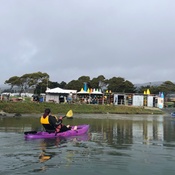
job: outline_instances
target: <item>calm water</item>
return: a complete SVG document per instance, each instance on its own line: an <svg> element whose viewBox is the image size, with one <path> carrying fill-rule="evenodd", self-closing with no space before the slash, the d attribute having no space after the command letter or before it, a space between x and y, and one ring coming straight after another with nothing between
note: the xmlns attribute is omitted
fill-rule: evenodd
<svg viewBox="0 0 175 175"><path fill-rule="evenodd" d="M103 119L98 119L99 115L92 115L90 120L87 115L76 117L72 120L65 119L65 124L70 124L74 125L86 123L91 125L88 133L80 137L75 137L63 139L52 139L24 140L23 131L37 130L41 129L38 118L31 117L13 118L1 118L0 123L0 175L34 175L43 174L57 175L62 173L68 175L90 175L117 175L146 175L150 174L159 175L174 175L175 171L175 120L169 116L138 116L110 115L102 115Z"/></svg>

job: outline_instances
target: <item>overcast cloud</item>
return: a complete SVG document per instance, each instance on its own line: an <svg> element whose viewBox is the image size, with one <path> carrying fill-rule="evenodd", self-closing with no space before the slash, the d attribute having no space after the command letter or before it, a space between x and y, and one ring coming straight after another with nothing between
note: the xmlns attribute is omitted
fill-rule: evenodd
<svg viewBox="0 0 175 175"><path fill-rule="evenodd" d="M76 80L82 76L90 76L91 79L103 75L108 79L114 77L122 77L134 83L143 83L157 81L170 81L175 82L175 4L175 0L0 0L0 52L1 66L0 85L13 76L21 76L27 73L33 73L39 71L49 73L51 81L60 83L62 81L68 82L72 80Z"/></svg>

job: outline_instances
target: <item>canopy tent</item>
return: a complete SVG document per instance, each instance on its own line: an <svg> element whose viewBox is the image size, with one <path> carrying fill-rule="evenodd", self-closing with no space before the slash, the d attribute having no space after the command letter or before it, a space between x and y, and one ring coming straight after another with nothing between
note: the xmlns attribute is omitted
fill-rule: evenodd
<svg viewBox="0 0 175 175"><path fill-rule="evenodd" d="M89 93L91 94L102 95L103 93L99 91L95 91L93 92Z"/></svg>
<svg viewBox="0 0 175 175"><path fill-rule="evenodd" d="M81 91L77 92L77 94L89 94L89 92L85 91Z"/></svg>
<svg viewBox="0 0 175 175"><path fill-rule="evenodd" d="M95 89L91 90L91 94L102 95L103 93L102 94L101 89L97 89L93 88Z"/></svg>
<svg viewBox="0 0 175 175"><path fill-rule="evenodd" d="M100 91L93 89L95 90L89 89L86 91L82 88L81 91L77 92L77 94L90 94L88 95L92 94L101 95L104 94Z"/></svg>
<svg viewBox="0 0 175 175"><path fill-rule="evenodd" d="M82 88L79 92L76 93L78 94L88 94L90 93L86 91Z"/></svg>
<svg viewBox="0 0 175 175"><path fill-rule="evenodd" d="M64 94L68 94L73 93L73 94L77 93L77 90L72 90L62 89L58 87L57 88L49 89L46 90L46 93L53 93Z"/></svg>
<svg viewBox="0 0 175 175"><path fill-rule="evenodd" d="M148 89L144 91L144 95L150 95L150 90Z"/></svg>
<svg viewBox="0 0 175 175"><path fill-rule="evenodd" d="M150 91L151 90L147 89L147 95L150 95Z"/></svg>

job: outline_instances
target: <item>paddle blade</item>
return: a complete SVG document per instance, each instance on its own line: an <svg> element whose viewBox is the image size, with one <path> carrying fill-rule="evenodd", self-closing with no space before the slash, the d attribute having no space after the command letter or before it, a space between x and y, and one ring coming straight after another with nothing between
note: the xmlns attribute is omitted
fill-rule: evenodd
<svg viewBox="0 0 175 175"><path fill-rule="evenodd" d="M73 115L73 111L71 110L69 110L66 115L66 117L71 118Z"/></svg>

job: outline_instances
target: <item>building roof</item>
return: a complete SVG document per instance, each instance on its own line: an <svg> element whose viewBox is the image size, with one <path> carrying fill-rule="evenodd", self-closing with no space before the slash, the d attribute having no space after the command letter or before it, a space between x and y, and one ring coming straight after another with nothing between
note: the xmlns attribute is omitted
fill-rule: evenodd
<svg viewBox="0 0 175 175"><path fill-rule="evenodd" d="M77 90L72 90L64 89L57 87L58 88L49 89L49 87L46 91L46 93L56 93L63 94L67 94L74 93L72 94L77 93Z"/></svg>

